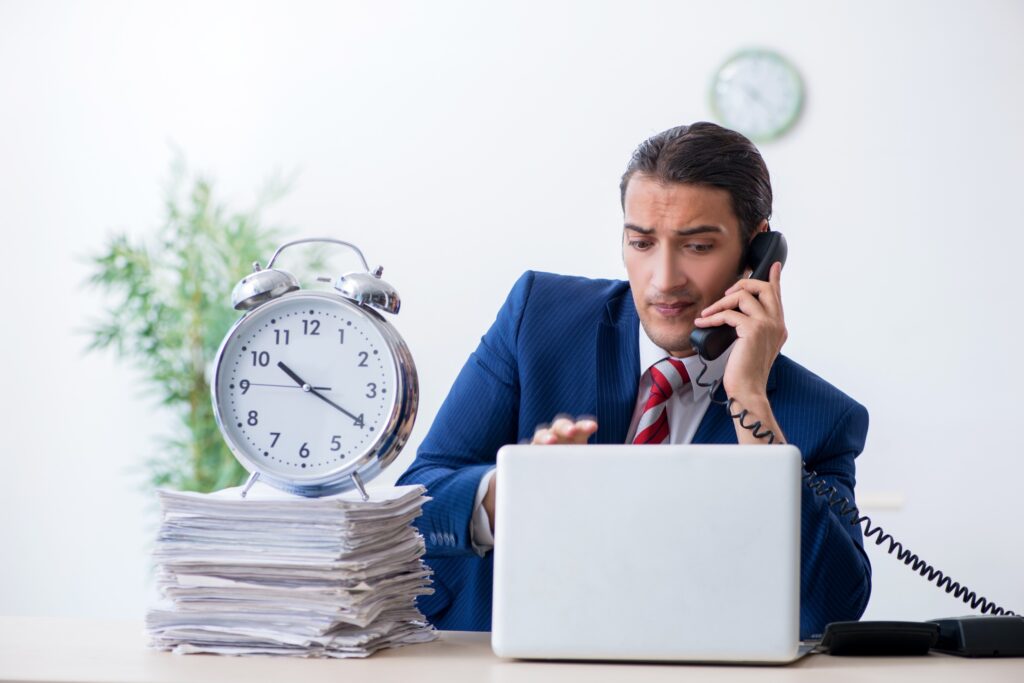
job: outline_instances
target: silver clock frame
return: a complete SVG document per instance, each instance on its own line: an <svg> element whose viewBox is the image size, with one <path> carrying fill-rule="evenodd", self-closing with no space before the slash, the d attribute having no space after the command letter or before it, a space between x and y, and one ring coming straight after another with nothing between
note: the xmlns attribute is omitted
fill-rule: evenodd
<svg viewBox="0 0 1024 683"><path fill-rule="evenodd" d="M287 272L269 268L282 249L293 244L309 242L329 242L351 247L365 261L357 247L341 240L313 238L293 241L280 246L265 271L254 263L255 274L269 284L265 291L252 292L253 276L246 277L235 289L234 300L236 308L248 309L226 334L216 354L212 373L211 392L215 418L229 449L251 475L242 493L243 497L257 479L290 493L306 497L320 497L357 489L364 499L369 499L364 485L394 461L408 441L414 425L419 401L418 374L408 346L394 327L371 306L397 314L399 300L396 292L380 278L381 271L348 273L339 277L335 287L339 294L326 291L304 291L298 288L298 282ZM324 301L350 309L356 315L362 315L380 332L395 363L396 397L393 408L377 437L362 454L323 474L288 477L262 470L257 455L237 442L227 428L218 394L225 352L229 343L257 313L262 314L297 300ZM281 288L278 281L294 282L294 287ZM244 290L247 298L238 297L239 290ZM275 290L269 297L265 295L270 288ZM278 274L273 276L260 276L264 273Z"/></svg>

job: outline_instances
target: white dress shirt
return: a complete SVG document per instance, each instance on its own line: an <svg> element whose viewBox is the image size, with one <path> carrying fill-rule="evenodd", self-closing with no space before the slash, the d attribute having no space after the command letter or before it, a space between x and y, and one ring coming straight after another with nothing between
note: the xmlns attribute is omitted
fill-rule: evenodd
<svg viewBox="0 0 1024 683"><path fill-rule="evenodd" d="M691 442L710 403L710 390L699 387L695 382L703 368L697 354L681 359L691 381L668 399L666 407L670 433L667 444L686 444ZM639 329L639 348L640 366L643 370L639 386L632 419L625 443L631 443L650 393L652 382L649 368L670 355L653 342L640 324ZM482 477L476 493L475 504L471 525L471 544L480 557L493 548L494 541L490 526L490 520L483 504L490 482L496 472L494 467ZM720 357L708 363L708 369L701 382L709 383L722 378L732 347L730 346Z"/></svg>

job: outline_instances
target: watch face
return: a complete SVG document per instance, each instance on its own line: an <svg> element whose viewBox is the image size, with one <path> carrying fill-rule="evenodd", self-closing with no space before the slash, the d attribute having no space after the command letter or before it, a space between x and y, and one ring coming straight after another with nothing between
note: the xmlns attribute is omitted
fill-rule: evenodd
<svg viewBox="0 0 1024 683"><path fill-rule="evenodd" d="M789 129L799 116L803 100L803 87L801 79L795 68L779 54L765 50L752 50L739 53L728 60L715 75L711 94L712 108L723 125L742 133L754 141L764 141L776 138Z"/></svg>
<svg viewBox="0 0 1024 683"><path fill-rule="evenodd" d="M390 423L399 391L397 362L388 343L369 313L331 296L313 293L286 295L258 308L239 322L222 345L214 387L217 411L225 437L240 459L249 460L250 469L290 480L315 480L355 465L361 456L373 449Z"/></svg>

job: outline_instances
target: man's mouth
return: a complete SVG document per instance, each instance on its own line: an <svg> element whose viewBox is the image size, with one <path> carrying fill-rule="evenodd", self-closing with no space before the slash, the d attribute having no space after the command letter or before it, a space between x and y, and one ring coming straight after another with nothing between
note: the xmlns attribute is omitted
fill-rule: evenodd
<svg viewBox="0 0 1024 683"><path fill-rule="evenodd" d="M679 317L688 312L694 306L694 302L690 301L680 301L676 302L651 302L650 306L662 316L670 318Z"/></svg>

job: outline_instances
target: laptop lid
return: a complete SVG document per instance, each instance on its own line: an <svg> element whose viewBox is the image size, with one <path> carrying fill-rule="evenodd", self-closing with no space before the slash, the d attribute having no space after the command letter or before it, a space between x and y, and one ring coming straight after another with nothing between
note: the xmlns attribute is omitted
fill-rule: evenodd
<svg viewBox="0 0 1024 683"><path fill-rule="evenodd" d="M794 446L658 445L590 445L586 446L505 446L498 452L495 531L492 647L499 656L524 658L762 662L786 662L798 657L799 635L801 456Z"/></svg>

